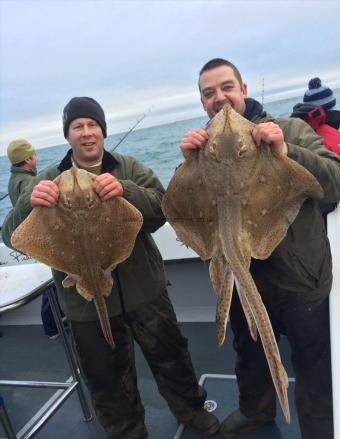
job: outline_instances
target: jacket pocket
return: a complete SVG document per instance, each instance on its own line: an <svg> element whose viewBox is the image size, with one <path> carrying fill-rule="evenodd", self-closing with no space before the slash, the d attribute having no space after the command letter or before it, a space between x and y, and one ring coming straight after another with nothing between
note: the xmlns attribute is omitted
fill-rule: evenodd
<svg viewBox="0 0 340 439"><path fill-rule="evenodd" d="M314 250L316 251L299 251L299 249L293 249L292 252L293 265L298 275L305 280L306 284L312 288L316 288L320 286L328 276L331 269L331 262L328 242L323 240L322 245L318 245Z"/></svg>
<svg viewBox="0 0 340 439"><path fill-rule="evenodd" d="M318 285L318 279L319 279L318 275L317 270L314 263L308 258L294 251L292 253L293 265L296 272L299 278L311 287L316 288Z"/></svg>

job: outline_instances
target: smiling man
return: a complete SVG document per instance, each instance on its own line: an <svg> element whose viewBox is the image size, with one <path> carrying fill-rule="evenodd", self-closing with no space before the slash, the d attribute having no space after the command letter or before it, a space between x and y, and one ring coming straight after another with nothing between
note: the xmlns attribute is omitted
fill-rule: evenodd
<svg viewBox="0 0 340 439"><path fill-rule="evenodd" d="M153 171L132 158L115 153L109 153L103 148L106 135L106 124L104 111L94 99L87 97L75 97L66 105L63 115L63 125L64 135L71 147L58 166L52 166L36 178L40 181L24 193L13 211L7 217L2 229L3 241L10 246L10 238L14 230L28 215L33 207L42 206L50 208L57 204L59 196L59 187L52 181L62 172L74 166L96 174L94 188L101 200L105 201L113 197L123 197L138 209L143 215L143 224L130 257L116 267L113 273L114 284L110 295L106 300L112 334L117 346L113 351L103 337L95 306L78 294L75 287L63 287L62 282L67 274L52 270L62 309L70 321L82 370L89 388L98 419L110 439L145 439L148 435L144 421L144 408L138 391L134 352L134 340L139 344L153 373L160 392L167 402L171 411L178 420L199 434L206 436L213 435L220 427L216 417L203 409L206 392L198 383L193 367L186 338L182 336L174 311L166 290L166 280L162 258L151 234L164 224L165 220L161 210L161 205L164 189Z"/></svg>
<svg viewBox="0 0 340 439"><path fill-rule="evenodd" d="M332 394L328 299L332 282L332 264L328 241L317 200L307 199L284 239L267 260L252 260L250 270L266 307L277 339L283 334L287 335L291 348L295 379L295 397L302 439L333 439ZM340 198L340 159L325 148L322 139L304 122L298 119L275 119L267 114L260 103L249 97L247 87L235 65L226 60L218 58L207 62L200 71L198 83L203 107L211 119L228 103L240 114L255 124L252 135L259 148L262 140L278 153L290 157L311 172L320 183L324 191L323 202L338 202ZM230 310L230 321L234 336L234 346L237 355L236 372L239 389L239 407L221 423L220 433L223 438L232 439L257 429L274 419L276 412L275 391L261 343L253 341L237 295L235 290ZM203 128L188 132L183 138L180 146L185 159L197 148L205 148L209 136Z"/></svg>
<svg viewBox="0 0 340 439"><path fill-rule="evenodd" d="M91 166L100 165L103 157L104 149L103 136L105 139L107 135L106 128L105 115L103 110L94 99L86 97L80 98L72 98L69 103L65 106L63 114L63 129L64 135L72 147L72 153L75 163L79 166L91 164Z"/></svg>

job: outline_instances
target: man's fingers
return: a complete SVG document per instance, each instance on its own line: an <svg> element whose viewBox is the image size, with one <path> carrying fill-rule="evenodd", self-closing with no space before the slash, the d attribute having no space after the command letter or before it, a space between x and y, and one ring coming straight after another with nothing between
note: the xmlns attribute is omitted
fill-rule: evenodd
<svg viewBox="0 0 340 439"><path fill-rule="evenodd" d="M52 181L43 180L36 185L33 190L31 196L31 203L32 207L44 206L45 207L52 207L56 206L59 198L59 189L57 185Z"/></svg>
<svg viewBox="0 0 340 439"><path fill-rule="evenodd" d="M192 137L185 139L183 139L183 145L192 145L192 149L197 148L203 148L203 147L205 144L205 139L192 136Z"/></svg>
<svg viewBox="0 0 340 439"><path fill-rule="evenodd" d="M187 142L191 142L198 146L199 147L203 147L207 141L208 139L208 135L206 131L202 130L195 131L189 132L183 139L183 141Z"/></svg>
<svg viewBox="0 0 340 439"><path fill-rule="evenodd" d="M119 187L116 187L109 191L104 195L99 195L102 201L106 201L110 199L118 196L122 196L122 192Z"/></svg>
<svg viewBox="0 0 340 439"><path fill-rule="evenodd" d="M283 141L283 133L279 125L269 122L270 123L265 123L255 126L252 132L253 137L256 143L259 145L262 139L265 142L270 144Z"/></svg>
<svg viewBox="0 0 340 439"><path fill-rule="evenodd" d="M95 190L96 190L98 194L107 186L113 183L118 181L114 176L108 173L104 173L96 177L94 184Z"/></svg>
<svg viewBox="0 0 340 439"><path fill-rule="evenodd" d="M53 207L57 205L58 198L54 194L53 196L45 192L33 191L31 197L31 203L32 207L44 206L45 207Z"/></svg>
<svg viewBox="0 0 340 439"><path fill-rule="evenodd" d="M34 191L37 190L37 191L47 193L52 195L53 197L53 194L58 197L59 195L59 189L57 185L57 184L52 181L46 180L42 180L34 187Z"/></svg>
<svg viewBox="0 0 340 439"><path fill-rule="evenodd" d="M280 126L272 122L267 122L269 123L264 123L256 125L253 130L252 133L253 138L257 146L261 146L260 145L262 141L269 145L279 153L283 155L287 155L288 149L286 144L284 138L283 132Z"/></svg>
<svg viewBox="0 0 340 439"><path fill-rule="evenodd" d="M95 183L95 187L94 185L95 190L101 199L105 201L113 197L119 196L123 196L123 187L119 181L115 177L110 174L106 173L101 175L96 178Z"/></svg>
<svg viewBox="0 0 340 439"><path fill-rule="evenodd" d="M252 135L253 139L257 146L260 146L261 142L262 139L261 134L256 128L257 127L255 127L252 132Z"/></svg>
<svg viewBox="0 0 340 439"><path fill-rule="evenodd" d="M204 148L208 140L208 135L206 131L201 129L199 130L194 130L187 133L183 138L181 142L180 147L185 158L187 158L191 151L198 148Z"/></svg>

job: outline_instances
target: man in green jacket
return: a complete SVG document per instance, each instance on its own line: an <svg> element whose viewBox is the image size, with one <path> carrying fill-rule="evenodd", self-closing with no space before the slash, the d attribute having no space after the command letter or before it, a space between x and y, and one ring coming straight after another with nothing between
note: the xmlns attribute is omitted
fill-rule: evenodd
<svg viewBox="0 0 340 439"><path fill-rule="evenodd" d="M289 229L285 238L267 260L252 260L250 271L269 314L275 335L278 341L281 333L286 335L291 347L291 357L295 373L295 396L302 439L332 439L333 433L332 393L328 298L332 281L332 269L330 249L317 200L307 199L303 204L297 217ZM303 166L315 176L324 190L324 203L338 202L340 198L340 159L325 148L322 140L304 121L297 119L286 119L276 120L266 114L259 102L247 97L247 85L243 83L239 70L231 63L223 59L212 59L200 70L199 87L203 106L209 117L213 118L226 102L239 113L256 124L252 134L258 146L263 140L280 154L288 156ZM239 408L229 415L221 424L220 433L223 438L234 438L256 429L275 418L275 391L261 343L252 341L238 296L235 292L230 311L230 320L234 335L234 347L237 353L236 372L239 390ZM204 148L208 139L207 131L198 128L186 134L180 144L185 159L195 148Z"/></svg>
<svg viewBox="0 0 340 439"><path fill-rule="evenodd" d="M27 185L31 184L34 178L37 174L37 154L33 146L26 139L19 139L11 142L8 146L7 151L7 155L12 164L10 171L11 174L8 185L8 192L13 206L15 206L19 197L26 187ZM58 331L49 302L46 291L42 294L41 315L44 332L50 340L56 339L59 335Z"/></svg>
<svg viewBox="0 0 340 439"><path fill-rule="evenodd" d="M113 351L103 337L94 303L88 302L77 293L75 287L66 288L61 285L66 274L52 270L62 309L70 320L81 368L89 388L98 419L111 439L143 439L148 436L144 421L144 410L138 390L134 356L134 338L140 346L156 380L159 390L176 418L200 434L207 436L214 434L219 428L218 420L202 408L207 394L198 384L188 349L187 339L181 334L173 308L166 291L166 280L162 258L151 234L164 224L165 220L160 207L164 189L153 171L132 158L114 153L108 153L104 148L106 133L105 115L100 105L90 97L72 98L64 109L63 118L64 136L72 147L57 167L53 166L38 176L39 183L25 191L14 209L7 217L2 229L3 240L9 246L11 234L35 206L53 207L58 203L59 188L52 180L62 172L74 166L97 174L94 189L103 201L120 195L137 207L143 216L143 226L138 236L131 256L113 271L114 283L113 289L106 301L112 333L117 346Z"/></svg>
<svg viewBox="0 0 340 439"><path fill-rule="evenodd" d="M11 163L11 168L10 170L11 174L8 184L8 193L13 207L14 206L20 194L26 185L36 174L36 163L37 163L35 150L31 144L24 139L19 139L11 142L7 148L7 155ZM2 332L0 332L0 336L2 336Z"/></svg>

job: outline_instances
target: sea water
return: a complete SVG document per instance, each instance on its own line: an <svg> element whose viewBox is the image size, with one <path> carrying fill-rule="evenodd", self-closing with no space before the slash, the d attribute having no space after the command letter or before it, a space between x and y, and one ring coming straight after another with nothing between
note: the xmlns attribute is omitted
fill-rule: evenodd
<svg viewBox="0 0 340 439"><path fill-rule="evenodd" d="M190 119L152 127L133 130L118 147L116 151L122 154L133 156L142 163L153 169L158 176L165 188L166 188L176 168L183 160L179 147L180 142L183 136L189 131L196 128L204 128L208 120L206 116L197 118ZM1 156L0 161L0 226L11 207L11 203L7 193L7 186L10 173L10 162L6 156ZM47 148L38 150L38 170L39 172L48 166L54 164L58 164L69 148L68 144L54 146ZM293 106L300 101L299 97L273 102L263 105L266 111L275 117L285 117L291 114ZM109 135L105 141L105 147L109 152L115 147L124 134L119 134ZM340 89L334 91L338 103L337 108L340 108Z"/></svg>

